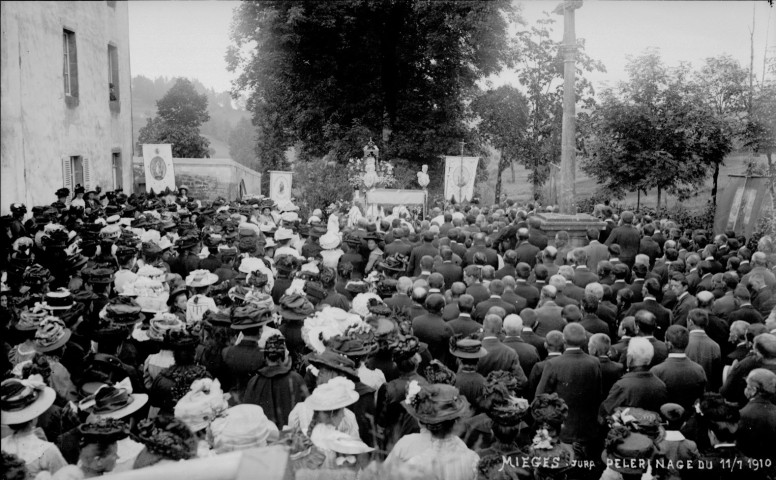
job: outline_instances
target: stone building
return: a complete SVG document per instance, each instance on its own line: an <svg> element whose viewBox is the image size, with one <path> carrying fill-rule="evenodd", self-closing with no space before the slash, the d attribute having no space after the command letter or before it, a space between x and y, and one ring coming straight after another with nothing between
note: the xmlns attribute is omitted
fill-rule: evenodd
<svg viewBox="0 0 776 480"><path fill-rule="evenodd" d="M0 96L2 103L0 122L0 214L8 213L11 202L24 202L28 207L56 202L54 191L63 186L72 189L77 184L93 189L111 190L120 187L127 191L132 189L132 139L128 13L127 3L114 1L2 1L0 5Z"/></svg>

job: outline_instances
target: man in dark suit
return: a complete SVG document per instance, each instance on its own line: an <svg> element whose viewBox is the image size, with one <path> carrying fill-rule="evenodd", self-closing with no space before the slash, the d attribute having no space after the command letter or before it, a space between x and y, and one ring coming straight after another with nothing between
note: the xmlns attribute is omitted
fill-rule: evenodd
<svg viewBox="0 0 776 480"><path fill-rule="evenodd" d="M662 289L658 281L654 278L650 278L644 282L644 293L642 302L633 303L630 308L625 314L625 316L633 316L638 310L646 310L650 312L655 316L656 322L656 326L655 337L660 340L663 340L666 331L671 324L672 316L671 311L661 305L657 300L657 296L660 295Z"/></svg>
<svg viewBox="0 0 776 480"><path fill-rule="evenodd" d="M580 303L584 297L584 288L577 286L574 282L576 272L571 265L564 265L559 268L559 275L563 276L567 281L564 290L564 295Z"/></svg>
<svg viewBox="0 0 776 480"><path fill-rule="evenodd" d="M635 329L636 337L644 337L652 344L653 350L652 360L649 366L650 368L664 361L668 355L668 349L664 342L658 340L653 336L656 328L656 322L655 317L652 313L645 310L642 310L635 313ZM622 358L622 362L627 368L626 358Z"/></svg>
<svg viewBox="0 0 776 480"><path fill-rule="evenodd" d="M421 272L421 267L420 263L422 258L425 256L429 256L433 258L439 254L438 249L432 245L435 236L432 231L425 231L423 234L423 244L413 248L411 252L408 267L408 274L412 276L418 276Z"/></svg>
<svg viewBox="0 0 776 480"><path fill-rule="evenodd" d="M700 309L692 309L689 314L687 321L690 332L689 337L689 342L685 352L690 359L702 366L706 374L708 384L708 388L712 391L717 391L720 387L722 383L722 372L723 364L720 346L709 337L705 331L708 326L708 313Z"/></svg>
<svg viewBox="0 0 776 480"><path fill-rule="evenodd" d="M563 425L560 437L562 441L574 445L576 450L582 452L584 457L592 458L595 441L598 435L597 409L602 395L602 378L600 362L595 357L585 354L581 348L587 341L584 329L580 325L573 323L566 326L563 331L566 347L564 353L558 358L546 364L536 390L536 394L555 393L565 401L569 408L569 414Z"/></svg>
<svg viewBox="0 0 776 480"><path fill-rule="evenodd" d="M544 369L548 362L552 361L560 357L565 348L565 340L561 331L551 331L545 340L543 347L546 353L545 357L534 365L529 377L529 390L527 398L533 400L536 394L536 389L542 377Z"/></svg>
<svg viewBox="0 0 776 480"><path fill-rule="evenodd" d="M537 305L540 299L540 291L535 287L526 283L531 273L531 267L526 263L521 262L517 264L516 269L517 276L516 279L516 284L514 291L517 295L525 299L526 299L526 304L528 308L536 308Z"/></svg>
<svg viewBox="0 0 776 480"><path fill-rule="evenodd" d="M696 288L696 292L705 291L703 290L709 291L713 290L712 282L713 278L712 267L711 263L707 260L702 260L699 264L698 268L698 272L700 276L700 280Z"/></svg>
<svg viewBox="0 0 776 480"><path fill-rule="evenodd" d="M463 258L464 265L474 265L474 256L478 253L483 253L487 260L486 264L491 266L495 269L498 269L499 264L498 255L496 251L486 246L486 235L483 233L476 233L472 238L472 246L467 251Z"/></svg>
<svg viewBox="0 0 776 480"><path fill-rule="evenodd" d="M409 293L412 287L412 280L408 277L404 276L397 279L396 289L396 293L389 298L384 299L384 303L390 307L393 311L400 311L404 308L412 305L412 301L409 295Z"/></svg>
<svg viewBox="0 0 776 480"><path fill-rule="evenodd" d="M749 401L740 411L740 417L736 443L742 453L750 458L769 459L776 462L776 451L773 447L776 443L776 407L772 399L776 398L776 374L766 369L753 369L746 378L747 387L745 391Z"/></svg>
<svg viewBox="0 0 776 480"><path fill-rule="evenodd" d="M529 235L528 242L535 246L540 250L545 249L548 245L548 238L545 232L541 230L542 223L540 219L534 216L530 216L527 221L529 228Z"/></svg>
<svg viewBox="0 0 776 480"><path fill-rule="evenodd" d="M429 351L433 357L451 368L455 366L454 358L450 358L449 351L449 340L453 335L453 329L441 318L441 311L445 304L444 297L438 294L430 294L425 302L425 307L428 313L424 315L420 315L414 318L412 322L413 334L422 342L427 344Z"/></svg>
<svg viewBox="0 0 776 480"><path fill-rule="evenodd" d="M697 307L697 300L693 296L689 294L687 281L685 276L679 273L674 272L669 283L671 289L677 298L677 303L672 312L672 323L677 325L687 326L687 317L690 310Z"/></svg>
<svg viewBox="0 0 776 480"><path fill-rule="evenodd" d="M612 271L615 279L611 287L614 299L615 297L616 299L618 291L624 288L628 288L627 277L630 271L626 265L622 264L613 265Z"/></svg>
<svg viewBox="0 0 776 480"><path fill-rule="evenodd" d="M518 355L521 367L524 372L531 372L535 364L540 361L539 353L534 346L524 341L520 335L524 327L521 317L515 314L505 316L503 326L505 335L503 344L513 349Z"/></svg>
<svg viewBox="0 0 776 480"><path fill-rule="evenodd" d="M507 250L503 256L504 263L504 267L496 271L495 278L498 279L502 279L506 276L516 277L516 272L515 268L517 264L517 256L515 250Z"/></svg>
<svg viewBox="0 0 776 480"><path fill-rule="evenodd" d="M393 228L392 233L393 241L385 245L384 252L386 257L393 255L400 254L409 257L412 250L412 246L404 242L405 236L405 231L401 228Z"/></svg>
<svg viewBox="0 0 776 480"><path fill-rule="evenodd" d="M486 377L491 371L502 370L512 373L517 378L518 386L518 390L523 391L527 388L527 384L528 380L521 366L517 353L511 348L503 344L498 338L502 331L503 324L501 318L493 314L486 315L483 325L483 331L482 346L488 351L487 355L479 359L477 370L480 374Z"/></svg>
<svg viewBox="0 0 776 480"><path fill-rule="evenodd" d="M449 321L459 317L460 310L459 312L458 300L462 295L466 293L466 285L462 282L455 282L445 294L446 300L446 305L443 310L442 316L445 321Z"/></svg>
<svg viewBox="0 0 776 480"><path fill-rule="evenodd" d="M588 353L598 359L601 366L602 378L602 395L604 398L608 395L611 388L622 376L624 372L624 366L618 362L614 362L609 358L607 354L611 347L611 343L609 335L598 333L591 336L588 342Z"/></svg>
<svg viewBox="0 0 776 480"><path fill-rule="evenodd" d="M537 321L535 329L536 333L541 336L546 336L547 333L553 330L562 331L566 323L562 316L563 307L558 306L554 301L556 290L554 286L547 286L542 289L540 307L535 310Z"/></svg>
<svg viewBox="0 0 776 480"><path fill-rule="evenodd" d="M462 281L463 277L463 271L462 267L453 263L453 250L446 246L441 248L440 255L442 259L442 263L439 263L434 266L434 270L439 273L444 277L444 281L445 289L449 289L454 282Z"/></svg>
<svg viewBox="0 0 776 480"><path fill-rule="evenodd" d="M703 394L707 384L706 374L701 366L687 357L685 350L689 341L689 331L684 327L677 325L672 325L666 333L666 340L669 351L669 356L665 361L651 368L651 372L666 384L668 397L666 401L679 404L688 411Z"/></svg>
<svg viewBox="0 0 776 480"><path fill-rule="evenodd" d="M615 228L608 237L605 242L606 245L617 244L620 246L620 253L619 260L630 268L632 268L635 258L639 251L641 236L637 229L632 224L635 215L629 211L624 211L621 216L622 225Z"/></svg>
<svg viewBox="0 0 776 480"><path fill-rule="evenodd" d="M464 294L459 297L457 301L459 312L460 312L458 317L447 322L455 334L462 334L466 336L482 330L482 325L473 319L472 318L471 314L474 307L474 297Z"/></svg>
<svg viewBox="0 0 776 480"><path fill-rule="evenodd" d="M619 326L617 331L619 339L617 343L613 344L609 350L608 355L613 361L618 362L625 366L625 360L628 344L631 338L635 337L637 330L634 316L628 316L623 319Z"/></svg>
<svg viewBox="0 0 776 480"><path fill-rule="evenodd" d="M565 295L564 293L568 285L570 285L567 281L564 276L557 274L559 275L554 275L550 278L549 285L555 287L556 291L556 296L554 300L557 305L561 307L564 307L568 305L576 305L578 306L580 302Z"/></svg>
<svg viewBox="0 0 776 480"><path fill-rule="evenodd" d="M750 300L751 299L750 294L746 287L742 285L738 285L735 290L734 294L739 303L738 309L728 314L728 323L732 324L734 321L744 321L750 324L759 323L763 323L764 320L762 314L754 308Z"/></svg>
<svg viewBox="0 0 776 480"><path fill-rule="evenodd" d="M527 308L527 300L514 292L517 284L514 278L509 275L502 280L504 284L505 289L502 295L502 299L515 307L517 313L521 312L523 309Z"/></svg>
<svg viewBox="0 0 776 480"><path fill-rule="evenodd" d="M490 282L489 289L491 294L488 300L478 303L473 314L473 318L478 322L482 322L491 307L500 307L504 309L507 315L517 313L515 306L503 300L501 297L504 291L504 283L500 280L494 280Z"/></svg>
<svg viewBox="0 0 776 480"><path fill-rule="evenodd" d="M582 303L583 318L580 322L584 329L591 334L603 334L607 335L611 335L610 326L596 315L598 308L598 300L596 296L592 295L586 295Z"/></svg>
<svg viewBox="0 0 776 480"><path fill-rule="evenodd" d="M650 267L653 267L657 258L661 256L661 246L651 237L654 235L655 229L654 224L646 224L643 228L643 236L640 241L638 253L645 254L649 257Z"/></svg>
<svg viewBox="0 0 776 480"><path fill-rule="evenodd" d="M649 370L649 365L652 361L654 350L648 339L641 337L635 337L629 343L626 357L627 361L628 372L618 381L612 387L607 398L600 405L600 416L606 417L612 414L617 407L633 407L653 411L659 411L661 406L667 402L667 392L666 385Z"/></svg>
<svg viewBox="0 0 776 480"><path fill-rule="evenodd" d="M517 247L514 249L518 258L518 262L527 263L532 269L535 265L537 260L537 254L542 250L528 242L529 232L527 228L520 228L517 233L518 243Z"/></svg>
<svg viewBox="0 0 776 480"><path fill-rule="evenodd" d="M588 268L587 263L587 254L584 248L577 248L572 251L575 263L574 276L574 284L583 289L590 283L598 282L599 278L595 273Z"/></svg>
<svg viewBox="0 0 776 480"><path fill-rule="evenodd" d="M754 273L749 279L748 287L749 287L752 300L752 305L765 319L769 315L771 311L776 305L776 296L766 283L765 277L760 273Z"/></svg>
<svg viewBox="0 0 776 480"><path fill-rule="evenodd" d="M708 323L705 329L706 334L716 343L720 346L723 359L729 353L732 346L728 341L729 337L729 324L724 320L712 313L717 300L711 292L704 291L697 293L697 308L706 312L708 317Z"/></svg>
<svg viewBox="0 0 776 480"><path fill-rule="evenodd" d="M745 358L751 352L751 347L747 339L747 331L749 327L748 322L737 320L731 323L730 328L729 343L733 345L732 351L725 357L724 362L727 366L731 365L735 362L739 362Z"/></svg>
<svg viewBox="0 0 776 480"><path fill-rule="evenodd" d="M475 305L480 302L487 300L490 296L490 291L482 284L482 270L480 266L476 265L470 265L464 268L464 282L467 286L466 293L473 296L475 300Z"/></svg>
<svg viewBox="0 0 776 480"><path fill-rule="evenodd" d="M730 313L738 309L739 306L738 301L735 296L735 290L738 284L738 275L734 272L726 272L723 274L722 281L725 292L722 297L715 300L712 310L713 314L724 319L727 319Z"/></svg>
<svg viewBox="0 0 776 480"><path fill-rule="evenodd" d="M610 258L609 250L607 246L599 242L599 238L600 234L598 229L594 227L587 228L587 237L589 242L585 249L587 256L587 266L590 271L596 271L600 261L607 260Z"/></svg>
<svg viewBox="0 0 776 480"><path fill-rule="evenodd" d="M546 341L545 337L536 334L533 329L536 325L537 318L534 310L527 308L520 312L520 315L523 322L523 328L520 334L521 338L527 343L535 347L541 360L543 360L547 357L548 353L545 343Z"/></svg>

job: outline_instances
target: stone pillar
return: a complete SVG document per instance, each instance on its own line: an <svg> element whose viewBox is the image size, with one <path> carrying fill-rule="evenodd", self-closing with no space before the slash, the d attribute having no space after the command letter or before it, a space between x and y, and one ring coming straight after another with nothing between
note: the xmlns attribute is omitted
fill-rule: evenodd
<svg viewBox="0 0 776 480"><path fill-rule="evenodd" d="M576 101L575 88L575 62L577 48L575 34L575 15L574 11L582 5L582 0L565 1L553 11L557 14L564 14L564 34L561 49L564 61L564 85L562 131L562 149L559 196L559 205L561 213L570 214L576 213L575 195L575 175L576 171L575 158L576 143L575 138L575 105Z"/></svg>
<svg viewBox="0 0 776 480"><path fill-rule="evenodd" d="M587 228L593 227L601 230L605 227L605 223L589 214L578 214L572 215L549 213L541 213L536 215L542 222L541 229L547 234L550 245L555 245L555 236L561 229L569 233L569 245L574 248L586 246L588 243L586 235Z"/></svg>

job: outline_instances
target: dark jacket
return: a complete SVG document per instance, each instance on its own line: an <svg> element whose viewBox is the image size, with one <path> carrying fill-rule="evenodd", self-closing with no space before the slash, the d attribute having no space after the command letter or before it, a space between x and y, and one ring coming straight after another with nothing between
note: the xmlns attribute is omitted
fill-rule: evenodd
<svg viewBox="0 0 776 480"><path fill-rule="evenodd" d="M547 357L548 353L546 348L544 344L546 338L537 334L533 331L529 329L524 328L522 332L520 333L520 337L527 343L535 347L539 356L542 361Z"/></svg>
<svg viewBox="0 0 776 480"><path fill-rule="evenodd" d="M446 289L450 289L453 283L462 281L463 277L463 271L461 267L452 263L452 260L435 265L434 270L442 275L444 279L444 284Z"/></svg>
<svg viewBox="0 0 776 480"><path fill-rule="evenodd" d="M652 411L659 411L661 406L667 402L667 392L666 385L652 373L642 366L627 373L613 385L606 400L601 404L600 413L602 417L611 415L618 406L641 408Z"/></svg>
<svg viewBox="0 0 776 480"><path fill-rule="evenodd" d="M669 357L663 362L651 368L651 372L665 384L667 390L668 402L680 404L688 413L696 400L700 398L703 394L707 384L707 380L706 375L702 367L685 356L681 357Z"/></svg>
<svg viewBox="0 0 776 480"><path fill-rule="evenodd" d="M453 329L438 315L428 313L415 317L412 322L412 327L414 335L422 342L426 343L432 356L444 364L449 366L455 364L449 354L449 339L453 334Z"/></svg>
<svg viewBox="0 0 776 480"><path fill-rule="evenodd" d="M755 396L740 411L740 418L736 444L747 457L776 460L776 412L776 405L760 396Z"/></svg>
<svg viewBox="0 0 776 480"><path fill-rule="evenodd" d="M632 268L640 247L641 234L632 225L624 224L616 228L615 227L604 243L608 246L614 243L619 244L621 251L619 258L625 264Z"/></svg>
<svg viewBox="0 0 776 480"><path fill-rule="evenodd" d="M220 365L220 370L217 376L225 392L231 391L239 395L243 392L249 381L265 364L264 357L262 351L258 346L258 342L254 340L244 340L237 344L232 346L226 347L222 350L222 361Z"/></svg>
<svg viewBox="0 0 776 480"><path fill-rule="evenodd" d="M655 315L657 328L655 332L655 337L662 341L667 329L672 323L672 312L658 303L655 299L649 297L640 302L632 304L630 309L626 312L625 316L635 316L635 313L641 310L647 310Z"/></svg>
<svg viewBox="0 0 776 480"><path fill-rule="evenodd" d="M535 309L537 320L534 330L538 335L545 336L549 332L553 330L562 331L566 324L566 320L561 317L562 308L549 299L542 307Z"/></svg>
<svg viewBox="0 0 776 480"><path fill-rule="evenodd" d="M522 369L529 374L532 370L535 364L541 361L536 347L528 343L518 336L506 336L502 343L511 348L518 354L519 361Z"/></svg>
<svg viewBox="0 0 776 480"><path fill-rule="evenodd" d="M527 241L524 241L516 247L515 251L519 262L523 262L528 264L533 268L536 264L537 259L537 255L541 250Z"/></svg>
<svg viewBox="0 0 776 480"><path fill-rule="evenodd" d="M602 379L602 396L605 398L610 393L611 387L624 375L624 368L622 364L613 361L607 357L600 357L599 355L598 359L601 365Z"/></svg>
<svg viewBox="0 0 776 480"><path fill-rule="evenodd" d="M518 381L518 388L521 392L526 386L528 380L521 366L518 355L513 349L505 345L497 339L493 337L489 337L482 340L482 347L488 351L487 355L479 359L477 370L481 375L486 376L491 372L497 370L502 370L510 372L514 374Z"/></svg>
<svg viewBox="0 0 776 480"><path fill-rule="evenodd" d="M537 395L544 393L556 393L564 399L569 408L569 414L563 425L560 437L563 442L570 443L590 440L596 437L598 433L597 412L602 393L602 380L601 365L597 358L586 354L581 349L568 349L559 357L546 363L536 390Z"/></svg>
<svg viewBox="0 0 776 480"><path fill-rule="evenodd" d="M242 399L242 403L259 405L270 420L281 429L288 423L288 417L294 406L309 395L303 379L297 372L292 371L290 363L286 365L267 365L259 369L258 373L249 380Z"/></svg>
<svg viewBox="0 0 776 480"><path fill-rule="evenodd" d="M516 307L510 303L505 301L500 296L496 297L492 296L490 298L477 304L473 313L472 316L477 322L482 322L490 308L495 307L499 307L505 310L507 315L517 313Z"/></svg>
<svg viewBox="0 0 776 480"><path fill-rule="evenodd" d="M455 334L463 334L465 337L482 329L482 325L474 320L468 315L460 315L457 318L449 321L447 323L452 329Z"/></svg>

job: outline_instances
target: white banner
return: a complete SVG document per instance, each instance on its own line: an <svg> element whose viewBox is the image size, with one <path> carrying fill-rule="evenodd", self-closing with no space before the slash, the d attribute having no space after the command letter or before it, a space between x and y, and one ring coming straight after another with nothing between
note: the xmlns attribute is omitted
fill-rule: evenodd
<svg viewBox="0 0 776 480"><path fill-rule="evenodd" d="M158 194L162 192L167 188L174 191L176 190L175 180L171 148L171 144L143 144L143 153L146 188L147 193L152 191Z"/></svg>
<svg viewBox="0 0 776 480"><path fill-rule="evenodd" d="M290 201L291 199L292 176L293 172L277 171L270 171L270 198L278 204L285 201Z"/></svg>
<svg viewBox="0 0 776 480"><path fill-rule="evenodd" d="M479 157L446 156L445 177L445 199L448 200L455 198L456 202L467 201L472 200L474 193L474 186L477 167Z"/></svg>

